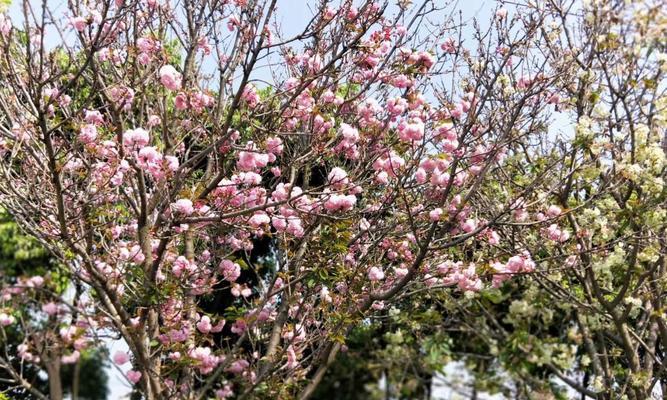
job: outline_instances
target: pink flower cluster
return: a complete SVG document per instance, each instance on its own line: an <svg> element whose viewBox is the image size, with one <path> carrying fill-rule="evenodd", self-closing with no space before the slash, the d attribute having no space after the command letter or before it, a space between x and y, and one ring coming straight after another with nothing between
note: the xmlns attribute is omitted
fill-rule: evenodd
<svg viewBox="0 0 667 400"><path fill-rule="evenodd" d="M180 73L178 73L174 67L170 65L165 65L159 69L160 81L168 90L176 91L181 89L181 80L182 78Z"/></svg>
<svg viewBox="0 0 667 400"><path fill-rule="evenodd" d="M342 123L339 130L339 134L343 138L335 148L335 151L343 153L347 158L352 159L356 159L359 157L359 153L357 143L360 137L357 129L345 123Z"/></svg>
<svg viewBox="0 0 667 400"><path fill-rule="evenodd" d="M242 171L256 171L267 166L270 160L269 154L259 152L256 145L252 142L248 142L245 151L240 151L238 154L237 168Z"/></svg>
<svg viewBox="0 0 667 400"><path fill-rule="evenodd" d="M492 287L498 287L505 281L511 278L512 275L523 273L529 273L534 271L536 265L529 253L524 251L522 254L510 257L505 264L496 261L490 265L496 273L493 276Z"/></svg>
<svg viewBox="0 0 667 400"><path fill-rule="evenodd" d="M383 184L387 184L390 178L396 178L405 165L405 160L393 150L384 152L373 162L372 167L376 174L375 178L376 182Z"/></svg>
<svg viewBox="0 0 667 400"><path fill-rule="evenodd" d="M175 103L175 108L178 110L183 111L187 110L198 114L202 113L206 108L212 107L215 103L215 99L211 96L201 91L194 91L196 92L189 93L179 92L174 99Z"/></svg>
<svg viewBox="0 0 667 400"><path fill-rule="evenodd" d="M224 356L218 356L214 354L211 348L207 346L205 347L199 346L201 347L196 347L188 351L188 356L195 362L195 366L198 368L200 373L204 374L208 374L212 372L214 368L218 366L225 358Z"/></svg>

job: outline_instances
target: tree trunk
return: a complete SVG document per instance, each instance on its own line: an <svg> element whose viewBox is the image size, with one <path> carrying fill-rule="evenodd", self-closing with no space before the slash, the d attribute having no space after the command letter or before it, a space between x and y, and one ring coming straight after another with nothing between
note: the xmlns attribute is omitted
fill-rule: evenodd
<svg viewBox="0 0 667 400"><path fill-rule="evenodd" d="M61 378L60 371L60 361L57 359L53 360L49 360L46 365L48 375L49 383L50 400L63 400L63 394Z"/></svg>
<svg viewBox="0 0 667 400"><path fill-rule="evenodd" d="M79 389L80 381L81 359L79 359L76 363L74 368L71 393L72 391L72 400L78 400Z"/></svg>

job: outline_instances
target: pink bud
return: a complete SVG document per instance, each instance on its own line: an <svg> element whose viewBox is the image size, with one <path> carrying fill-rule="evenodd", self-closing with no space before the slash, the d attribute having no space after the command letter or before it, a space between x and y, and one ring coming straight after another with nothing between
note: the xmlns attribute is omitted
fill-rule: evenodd
<svg viewBox="0 0 667 400"><path fill-rule="evenodd" d="M129 357L127 353L120 351L116 351L113 357L113 362L117 365L123 365L129 361Z"/></svg>
<svg viewBox="0 0 667 400"><path fill-rule="evenodd" d="M87 22L85 18L78 16L76 17L71 17L69 21L69 25L73 27L77 31L81 32L86 28L87 24Z"/></svg>

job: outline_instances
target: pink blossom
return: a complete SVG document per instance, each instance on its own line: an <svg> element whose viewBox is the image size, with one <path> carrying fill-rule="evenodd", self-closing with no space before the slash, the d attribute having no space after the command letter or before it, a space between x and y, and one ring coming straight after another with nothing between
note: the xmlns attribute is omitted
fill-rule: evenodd
<svg viewBox="0 0 667 400"><path fill-rule="evenodd" d="M299 364L297 356L292 345L289 345L287 349L287 362L286 366L289 370L290 369L296 368Z"/></svg>
<svg viewBox="0 0 667 400"><path fill-rule="evenodd" d="M79 32L81 32L85 29L88 24L86 18L78 16L69 19L69 25Z"/></svg>
<svg viewBox="0 0 667 400"><path fill-rule="evenodd" d="M352 6L351 5L347 12L345 16L347 20L355 20L358 14L358 10L356 7Z"/></svg>
<svg viewBox="0 0 667 400"><path fill-rule="evenodd" d="M401 97L397 97L387 100L387 111L392 115L398 115L402 114L407 110L408 106L407 100Z"/></svg>
<svg viewBox="0 0 667 400"><path fill-rule="evenodd" d="M388 176L395 177L397 176L397 172L402 169L405 164L405 160L392 150L375 160L372 166L375 171L382 171L386 172Z"/></svg>
<svg viewBox="0 0 667 400"><path fill-rule="evenodd" d="M435 57L431 54L429 52L423 51L418 53L418 63L422 65L424 68L429 69L432 67L435 62Z"/></svg>
<svg viewBox="0 0 667 400"><path fill-rule="evenodd" d="M0 313L0 326L4 326L3 327L11 325L15 322L15 318L13 315L7 314L3 312L4 313Z"/></svg>
<svg viewBox="0 0 667 400"><path fill-rule="evenodd" d="M217 399L225 399L229 397L233 396L234 393L230 385L226 384L222 389L215 390L215 394Z"/></svg>
<svg viewBox="0 0 667 400"><path fill-rule="evenodd" d="M128 147L142 147L146 146L149 142L149 133L145 130L141 128L137 128L131 129L125 131L123 135L123 144Z"/></svg>
<svg viewBox="0 0 667 400"><path fill-rule="evenodd" d="M70 326L68 327L64 327L59 330L59 334L63 340L64 341L68 343L72 343L74 336L77 332L77 328L74 326Z"/></svg>
<svg viewBox="0 0 667 400"><path fill-rule="evenodd" d="M192 106L192 110L198 113L203 112L204 108L212 106L215 102L214 98L203 92L197 91L190 96L189 103L191 108Z"/></svg>
<svg viewBox="0 0 667 400"><path fill-rule="evenodd" d="M260 97L255 88L253 85L248 84L245 87L242 94L242 99L246 101L246 102L250 108L255 108L259 102L260 101Z"/></svg>
<svg viewBox="0 0 667 400"><path fill-rule="evenodd" d="M451 54L456 53L456 42L454 38L450 37L449 37L440 45L441 49L446 53Z"/></svg>
<svg viewBox="0 0 667 400"><path fill-rule="evenodd" d="M328 175L328 182L333 185L337 187L341 187L349 183L348 175L346 171L338 167L334 167Z"/></svg>
<svg viewBox="0 0 667 400"><path fill-rule="evenodd" d="M424 123L418 118L414 118L411 122L407 123L403 122L398 128L399 130L399 138L404 141L408 142L422 139L424 135Z"/></svg>
<svg viewBox="0 0 667 400"><path fill-rule="evenodd" d="M140 149L136 156L137 164L143 168L157 179L161 178L163 176L162 167L162 156L157 150L154 146L148 146Z"/></svg>
<svg viewBox="0 0 667 400"><path fill-rule="evenodd" d="M462 225L461 223L461 228L464 232L469 233L473 232L477 229L477 225L476 221L472 219L467 219Z"/></svg>
<svg viewBox="0 0 667 400"><path fill-rule="evenodd" d="M506 265L506 271L510 273L531 272L534 268L535 264L527 255L523 254L524 255L518 255L510 257Z"/></svg>
<svg viewBox="0 0 667 400"><path fill-rule="evenodd" d="M393 87L404 89L402 88L407 88L412 86L414 82L411 78L403 74L399 74L394 77L393 78L390 83Z"/></svg>
<svg viewBox="0 0 667 400"><path fill-rule="evenodd" d="M324 205L325 209L332 212L341 211L347 211L353 208L357 200L355 195L332 194L325 202Z"/></svg>
<svg viewBox="0 0 667 400"><path fill-rule="evenodd" d="M525 89L529 87L532 83L532 79L530 77L522 76L517 80L517 85L516 83L517 88L521 89Z"/></svg>
<svg viewBox="0 0 667 400"><path fill-rule="evenodd" d="M249 151L240 151L238 157L237 166L240 170L245 171L253 171L264 167L268 164L269 160L269 155L261 153L254 151L254 144L251 142L249 142L247 147Z"/></svg>
<svg viewBox="0 0 667 400"><path fill-rule="evenodd" d="M172 266L172 271L176 277L179 277L186 271L190 273L194 272L196 268L196 264L195 264L183 256L177 257Z"/></svg>
<svg viewBox="0 0 667 400"><path fill-rule="evenodd" d="M148 55L155 52L161 48L161 43L153 38L147 37L142 37L137 39L137 47L141 53L144 53ZM162 75L161 70L159 75Z"/></svg>
<svg viewBox="0 0 667 400"><path fill-rule="evenodd" d="M214 326L212 326L210 331L214 333L216 333L221 332L224 327L226 323L225 319L221 320Z"/></svg>
<svg viewBox="0 0 667 400"><path fill-rule="evenodd" d="M427 172L421 167L417 169L417 170L415 173L415 179L417 182L418 183L422 184L426 182L427 180Z"/></svg>
<svg viewBox="0 0 667 400"><path fill-rule="evenodd" d="M489 245L498 245L500 242L500 238L499 234L495 231L491 230L489 230L487 236Z"/></svg>
<svg viewBox="0 0 667 400"><path fill-rule="evenodd" d="M203 316L196 325L198 330L202 333L205 334L209 333L212 329L211 319L207 316Z"/></svg>
<svg viewBox="0 0 667 400"><path fill-rule="evenodd" d="M230 32L235 30L235 27L240 26L240 22L239 17L235 15L231 15L228 20L227 25L227 27Z"/></svg>
<svg viewBox="0 0 667 400"><path fill-rule="evenodd" d="M97 137L97 129L95 125L91 124L87 124L82 127L80 131L79 138L82 142L88 144L94 142Z"/></svg>
<svg viewBox="0 0 667 400"><path fill-rule="evenodd" d="M559 94L557 93L553 93L548 97L547 102L549 104L553 104L557 105L559 104L561 100Z"/></svg>
<svg viewBox="0 0 667 400"><path fill-rule="evenodd" d="M161 83L168 89L174 91L181 89L181 74L177 72L173 66L169 65L164 65L159 71Z"/></svg>
<svg viewBox="0 0 667 400"><path fill-rule="evenodd" d="M370 268L368 272L368 276L369 280L374 281L378 281L384 279L385 275L383 271L379 268L374 266Z"/></svg>
<svg viewBox="0 0 667 400"><path fill-rule="evenodd" d="M64 364L73 364L77 362L79 360L80 356L80 352L76 350L74 351L68 355L63 355L61 358L61 362Z"/></svg>
<svg viewBox="0 0 667 400"><path fill-rule="evenodd" d="M495 14L496 18L500 19L501 20L505 18L507 16L508 10L504 8L501 8L497 10Z"/></svg>
<svg viewBox="0 0 667 400"><path fill-rule="evenodd" d="M298 238L303 237L303 236L305 232L300 219L296 218L290 218L287 225L286 232Z"/></svg>
<svg viewBox="0 0 667 400"><path fill-rule="evenodd" d="M29 287L37 288L42 287L44 283L44 279L42 276L36 275L34 276L33 276L27 281L26 285Z"/></svg>
<svg viewBox="0 0 667 400"><path fill-rule="evenodd" d="M435 168L431 176L430 183L435 186L441 187L445 187L449 184L450 178L450 177L449 173L442 171L438 168Z"/></svg>
<svg viewBox="0 0 667 400"><path fill-rule="evenodd" d="M358 130L349 125L345 123L342 123L340 128L339 130L340 134L345 140L353 143L358 141L359 139L359 134Z"/></svg>
<svg viewBox="0 0 667 400"><path fill-rule="evenodd" d="M10 19L6 16L4 14L0 13L0 35L4 36L4 37L8 36L12 28L12 24Z"/></svg>
<svg viewBox="0 0 667 400"><path fill-rule="evenodd" d="M46 313L47 315L51 316L55 315L58 311L58 307L54 302L50 302L45 304L41 306L42 311Z"/></svg>
<svg viewBox="0 0 667 400"><path fill-rule="evenodd" d="M138 383L141 380L142 374L141 372L133 370L131 370L126 373L127 380L134 384Z"/></svg>
<svg viewBox="0 0 667 400"><path fill-rule="evenodd" d="M116 365L123 365L128 362L130 358L128 354L125 352L119 351L114 352L113 361Z"/></svg>
<svg viewBox="0 0 667 400"><path fill-rule="evenodd" d="M186 94L181 92L176 95L175 100L175 108L178 110L186 110L188 107L188 101L187 96Z"/></svg>
<svg viewBox="0 0 667 400"><path fill-rule="evenodd" d="M241 269L240 265L229 260L223 260L219 265L218 269L223 276L225 280L231 282L235 282L239 277L241 273Z"/></svg>
<svg viewBox="0 0 667 400"><path fill-rule="evenodd" d="M328 104L333 102L334 101L336 96L331 90L327 89L327 90L323 92L320 98L321 101Z"/></svg>
<svg viewBox="0 0 667 400"><path fill-rule="evenodd" d="M179 160L177 157L173 156L165 156L164 158L167 163L167 168L171 171L177 171L179 167Z"/></svg>
<svg viewBox="0 0 667 400"><path fill-rule="evenodd" d="M149 128L151 128L160 125L161 121L161 118L157 115L153 114L148 117L148 121L147 124Z"/></svg>
<svg viewBox="0 0 667 400"><path fill-rule="evenodd" d="M283 145L282 140L278 137L269 137L266 142L267 152L271 154L279 155L282 153L283 149Z"/></svg>
<svg viewBox="0 0 667 400"><path fill-rule="evenodd" d="M104 124L104 118L100 112L96 110L85 110L85 114L84 119L86 123L90 124L99 125L97 126Z"/></svg>
<svg viewBox="0 0 667 400"><path fill-rule="evenodd" d="M439 221L443 213L443 212L442 208L437 208L430 211L429 216L430 221L435 222Z"/></svg>
<svg viewBox="0 0 667 400"><path fill-rule="evenodd" d="M180 199L175 202L172 205L175 212L186 216L191 215L194 211L194 209L192 201L188 199Z"/></svg>
<svg viewBox="0 0 667 400"><path fill-rule="evenodd" d="M73 347L77 350L83 350L89 347L91 343L87 338L82 337L75 340ZM82 321L77 321L77 324L81 324L82 325L87 323L83 321Z"/></svg>
<svg viewBox="0 0 667 400"><path fill-rule="evenodd" d="M328 20L332 19L336 14L336 10L333 9L329 7L326 7L326 8L323 15L323 19Z"/></svg>
<svg viewBox="0 0 667 400"><path fill-rule="evenodd" d="M246 359L242 359L234 362L227 368L227 371L235 374L239 374L249 367L249 363Z"/></svg>
<svg viewBox="0 0 667 400"><path fill-rule="evenodd" d="M527 212L524 208L519 208L515 210L514 210L512 214L514 219L519 222L522 222L527 220L529 216Z"/></svg>
<svg viewBox="0 0 667 400"><path fill-rule="evenodd" d="M562 212L561 208L556 205L550 205L546 213L549 218L554 218L560 215Z"/></svg>
<svg viewBox="0 0 667 400"><path fill-rule="evenodd" d="M568 240L570 236L569 232L560 229L557 224L551 224L546 230L546 236L551 240L558 242L563 242Z"/></svg>
<svg viewBox="0 0 667 400"><path fill-rule="evenodd" d="M256 228L256 229L261 227L261 226L270 224L271 220L269 216L265 212L261 211L254 213L253 215L248 222L251 227Z"/></svg>
<svg viewBox="0 0 667 400"><path fill-rule="evenodd" d="M286 230L287 226L287 220L285 217L281 216L274 216L272 219L272 224L275 229L279 232L283 232Z"/></svg>
<svg viewBox="0 0 667 400"><path fill-rule="evenodd" d="M128 87L121 86L119 87L114 87L109 90L110 98L120 107L124 110L128 111L131 107L135 94L134 90Z"/></svg>

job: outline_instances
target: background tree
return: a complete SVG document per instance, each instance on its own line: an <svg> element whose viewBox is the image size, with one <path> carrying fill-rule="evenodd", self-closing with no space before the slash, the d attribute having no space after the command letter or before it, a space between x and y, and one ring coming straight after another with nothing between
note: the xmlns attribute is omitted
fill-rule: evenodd
<svg viewBox="0 0 667 400"><path fill-rule="evenodd" d="M432 312L439 316L422 330L436 332L417 342L402 341L401 351L411 343L424 365L428 365L434 339L443 358L433 371L449 360L463 360L474 378L472 390L503 391L511 398L530 398L531 393L549 392L561 398L570 398L575 391L588 398L662 398L667 391L664 363L664 309L659 307L664 296L665 235L665 152L667 146L665 80L665 10L660 3L591 2L582 6L574 2L550 2L547 7L560 26L553 31L543 30L545 58L565 81L577 77L557 94L561 125L572 127L560 137L553 135L554 147L527 149L523 155L530 168L505 171L520 183L542 173L545 168L555 168L570 176L562 186L562 181L542 183L556 206L519 215L518 221L500 224L499 233L535 254L536 269L528 279L512 280L499 288L463 298L451 296L449 292L417 291L414 301L396 303L394 335L419 337L421 331L415 321L420 312ZM376 358L353 365L356 370L375 370ZM544 228L531 234L519 234L518 227L532 224ZM389 347L382 342L373 349L377 353ZM395 369L400 372L404 366L399 355ZM564 231L577 240L561 240ZM340 379L332 368L332 383ZM475 251L457 257L476 257ZM560 221L565 230L550 223Z"/></svg>
<svg viewBox="0 0 667 400"><path fill-rule="evenodd" d="M0 263L2 274L2 280L5 285L15 284L20 278L46 274L51 268L53 262L48 252L33 238L22 233L11 217L4 210L0 215ZM101 400L107 398L108 392L106 370L106 354L102 351L85 352L74 364L66 364L61 371L61 378L64 393L70 394L75 399ZM10 369L4 368L0 369L0 392L13 399L33 399L39 397L29 391L24 386L13 384L15 380L10 370L20 370L25 381L42 393L48 393L48 377L36 364L22 363L16 357ZM5 355L19 353L18 348L26 339L20 325L13 325L4 329L1 343ZM29 319L36 317L29 304L15 310L21 318Z"/></svg>

